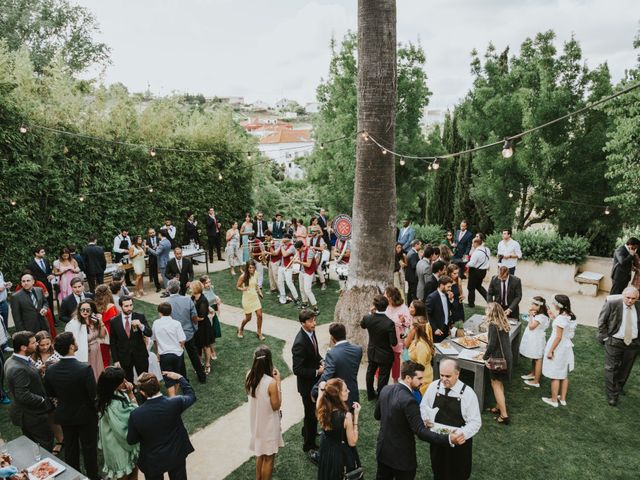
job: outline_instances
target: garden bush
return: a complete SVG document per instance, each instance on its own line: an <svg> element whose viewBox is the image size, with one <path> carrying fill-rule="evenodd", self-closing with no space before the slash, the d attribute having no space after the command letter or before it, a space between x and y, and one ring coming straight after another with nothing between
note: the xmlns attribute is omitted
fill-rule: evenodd
<svg viewBox="0 0 640 480"><path fill-rule="evenodd" d="M554 232L540 231L533 230L529 231L514 232L512 237L520 243L524 260L532 261L539 263L546 261L562 264L580 264L584 262L589 252L590 245L587 239L577 236L562 236ZM486 242L486 246L491 249L492 255L496 254L498 244L501 239L501 232L488 235Z"/></svg>

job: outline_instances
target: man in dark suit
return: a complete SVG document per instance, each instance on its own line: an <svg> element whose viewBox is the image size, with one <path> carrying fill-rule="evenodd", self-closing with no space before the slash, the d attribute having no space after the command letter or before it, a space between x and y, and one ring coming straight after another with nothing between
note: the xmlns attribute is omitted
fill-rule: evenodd
<svg viewBox="0 0 640 480"><path fill-rule="evenodd" d="M302 432L304 440L303 449L312 461L316 462L318 448L315 441L317 429L316 407L311 395L312 389L324 371L317 339L315 334L316 320L316 315L313 311L306 309L299 312L299 320L301 327L294 341L292 348L292 361L293 371L297 378L297 388L302 400L304 411L304 426Z"/></svg>
<svg viewBox="0 0 640 480"><path fill-rule="evenodd" d="M68 323L74 315L80 302L85 300L94 298L93 294L89 293L85 293L83 281L80 277L75 277L71 279L70 285L72 289L72 294L64 298L60 305L59 315L61 322Z"/></svg>
<svg viewBox="0 0 640 480"><path fill-rule="evenodd" d="M455 231L453 241L454 253L453 251L452 263L460 266L460 278L466 278L464 274L465 266L469 259L469 254L472 246L473 234L467 228L467 220L462 220L460 224L460 229Z"/></svg>
<svg viewBox="0 0 640 480"><path fill-rule="evenodd" d="M122 312L111 320L110 343L111 359L115 366L123 369L127 380L133 383L134 379L133 371L134 367L138 376L149 370L148 351L143 337L151 337L152 331L148 324L144 314L133 312L133 301L131 297L123 296L118 300Z"/></svg>
<svg viewBox="0 0 640 480"><path fill-rule="evenodd" d="M432 272L425 282L423 297L418 297L426 303L428 297L435 291L437 290L439 285L438 281L441 276L445 275L446 271L446 264L443 260L438 260L433 263L431 271Z"/></svg>
<svg viewBox="0 0 640 480"><path fill-rule="evenodd" d="M156 293L160 292L161 288L158 276L159 271L158 266L158 260L157 255L152 254L151 252L155 252L159 244L159 240L154 228L148 228L148 234L145 240L146 250L147 255L148 253L149 275L150 279L154 284L156 289Z"/></svg>
<svg viewBox="0 0 640 480"><path fill-rule="evenodd" d="M423 382L424 366L409 361L403 363L401 369L401 381L393 385L389 385L382 389L374 413L375 419L380 421L380 428L376 448L377 470L376 479L414 480L417 467L415 437L433 444L442 445L462 444L465 436L452 434L446 435L434 433L426 427L421 417L419 407L413 394L413 390L419 389Z"/></svg>
<svg viewBox="0 0 640 480"><path fill-rule="evenodd" d="M422 249L422 242L418 239L411 240L411 246L407 254L407 265L405 271L405 278L408 284L407 300L407 304L410 304L416 298L418 281L416 270L417 265L420 259L420 253Z"/></svg>
<svg viewBox="0 0 640 480"><path fill-rule="evenodd" d="M45 316L49 308L46 302L42 289L34 286L34 278L30 273L26 273L21 276L21 283L22 289L16 293L11 298L11 311L17 331L26 330L34 332L38 332L42 330L49 330L48 323Z"/></svg>
<svg viewBox="0 0 640 480"><path fill-rule="evenodd" d="M438 343L448 337L450 326L450 314L453 306L452 302L453 296L451 289L453 282L450 276L442 275L438 280L438 288L427 297L426 306L429 321L433 333L434 343Z"/></svg>
<svg viewBox="0 0 640 480"><path fill-rule="evenodd" d="M23 434L50 452L53 447L53 434L49 426L48 414L53 408L45 389L41 375L30 360L30 356L35 352L37 345L34 333L29 331L20 331L13 334L12 341L14 353L6 362L5 371L6 382L12 402L9 415L13 424L21 428Z"/></svg>
<svg viewBox="0 0 640 480"><path fill-rule="evenodd" d="M137 464L147 480L160 480L164 478L164 473L168 471L170 480L187 480L186 457L194 450L181 418L182 412L191 406L196 400L195 392L189 383L180 374L173 372L162 372L165 376L180 383L183 394L168 398L163 396L160 392L160 385L156 377L150 373L144 373L139 379L140 394L147 400L130 414L128 425L127 442L133 444L140 443L140 453Z"/></svg>
<svg viewBox="0 0 640 480"><path fill-rule="evenodd" d="M328 220L325 208L320 208L318 218L318 224L322 230L322 237L326 245L329 246L331 245L330 240L330 236Z"/></svg>
<svg viewBox="0 0 640 480"><path fill-rule="evenodd" d="M638 246L640 246L640 238L632 237L627 240L626 244L619 247L615 250L613 258L613 263L611 275L612 281L611 295L620 294L626 288L630 281L632 272L634 258L638 252Z"/></svg>
<svg viewBox="0 0 640 480"><path fill-rule="evenodd" d="M358 345L354 345L346 340L346 329L344 324L338 323L332 323L329 328L329 331L333 348L327 351L325 358L324 370L317 384L313 387L312 394L312 398L317 398L319 385L323 381L327 381L332 378L340 378L345 382L349 391L349 396L347 402L347 407L352 408L354 402L359 402L359 393L357 377L359 368L363 353L363 349Z"/></svg>
<svg viewBox="0 0 640 480"><path fill-rule="evenodd" d="M26 268L31 272L35 281L39 281L44 284L49 294L46 300L52 315L54 311L54 303L55 293L51 282L55 277L52 272L51 266L49 262L45 257L46 253L44 247L38 246L33 250L34 258L29 263Z"/></svg>
<svg viewBox="0 0 640 480"><path fill-rule="evenodd" d="M282 214L277 213L273 222L272 227L272 235L273 239L279 240L284 238L285 230L285 222L283 221ZM329 245L331 244L326 244Z"/></svg>
<svg viewBox="0 0 640 480"><path fill-rule="evenodd" d="M498 274L491 279L488 290L487 297L487 302L495 302L500 304L503 308L507 317L519 319L519 304L522 298L522 288L520 279L509 273L509 268L505 266L500 266Z"/></svg>
<svg viewBox="0 0 640 480"><path fill-rule="evenodd" d="M605 385L609 405L616 406L620 395L631 372L634 363L640 351L640 339L638 333L640 329L640 307L638 290L633 287L628 287L623 290L621 297L609 297L600 312L598 324L598 338L605 349Z"/></svg>
<svg viewBox="0 0 640 480"><path fill-rule="evenodd" d="M187 258L183 258L182 254L182 250L179 246L174 249L174 258L168 261L165 272L167 278L170 279L177 278L180 282L180 294L184 295L194 277L193 267L191 261Z"/></svg>
<svg viewBox="0 0 640 480"><path fill-rule="evenodd" d="M397 338L393 321L384 314L388 305L388 299L383 295L375 295L373 302L374 309L372 313L364 316L360 324L361 327L368 330L369 338L367 351L368 357L368 364L366 374L366 385L368 400L374 400L380 392L383 387L388 384L391 369L394 359L394 355L392 347L397 344ZM378 383L377 394L374 388L374 381L376 370L378 370Z"/></svg>
<svg viewBox="0 0 640 480"><path fill-rule="evenodd" d="M206 230L208 241L208 248L209 262L213 263L213 250L215 246L218 260L222 260L220 239L221 233L221 224L220 219L216 216L214 208L212 207L208 209L208 213L205 219L206 221Z"/></svg>
<svg viewBox="0 0 640 480"><path fill-rule="evenodd" d="M171 249L171 243L168 237L167 231L161 228L158 232L158 244L155 250L148 249L148 253L152 256L156 258L159 272L162 278L165 289L169 280L166 275L166 268L170 259L169 256ZM164 292L160 297L168 297L168 293Z"/></svg>
<svg viewBox="0 0 640 480"><path fill-rule="evenodd" d="M255 237L262 242L264 241L265 233L268 229L268 224L263 218L263 212L258 212L255 219L253 223L253 229L255 233Z"/></svg>
<svg viewBox="0 0 640 480"><path fill-rule="evenodd" d="M49 396L57 399L57 405L55 411L55 421L62 427L64 439L65 462L75 469L80 471L80 448L82 448L83 463L85 467L87 476L92 480L99 480L97 453L98 419L95 405L96 391L96 383L93 371L90 365L75 358L77 347L73 334L69 332L64 332L57 336L54 342L54 347L57 353L62 357L59 362L50 366L47 370L44 379L46 390Z"/></svg>
<svg viewBox="0 0 640 480"><path fill-rule="evenodd" d="M106 260L103 247L97 245L97 239L95 235L90 236L88 245L83 248L82 255L85 265L85 272L91 293L95 292L95 287L100 284L104 283L104 272L106 268Z"/></svg>

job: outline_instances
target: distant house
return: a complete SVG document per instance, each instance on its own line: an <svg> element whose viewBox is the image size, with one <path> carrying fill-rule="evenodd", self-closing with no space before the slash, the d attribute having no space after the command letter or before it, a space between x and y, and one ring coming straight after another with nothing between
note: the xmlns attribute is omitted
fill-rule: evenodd
<svg viewBox="0 0 640 480"><path fill-rule="evenodd" d="M258 111L266 111L271 107L265 102L260 100L256 100L252 105L253 110Z"/></svg>
<svg viewBox="0 0 640 480"><path fill-rule="evenodd" d="M244 105L244 97L238 96L231 96L229 97L220 97L220 101L223 103L226 103L230 105Z"/></svg>
<svg viewBox="0 0 640 480"><path fill-rule="evenodd" d="M321 105L317 102L310 102L305 104L304 108L306 113L310 114L314 114L319 112L320 106Z"/></svg>
<svg viewBox="0 0 640 480"><path fill-rule="evenodd" d="M259 144L259 150L264 154L275 162L285 167L285 177L293 179L300 179L304 177L304 172L295 161L296 159L310 154L313 148L314 143L311 137L311 131L307 129L303 130L294 130L290 128L280 128L267 135L261 137Z"/></svg>

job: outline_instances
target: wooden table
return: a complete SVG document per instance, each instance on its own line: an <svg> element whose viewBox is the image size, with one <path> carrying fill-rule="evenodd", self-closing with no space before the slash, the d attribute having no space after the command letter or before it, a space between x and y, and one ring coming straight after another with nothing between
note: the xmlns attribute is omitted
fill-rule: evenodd
<svg viewBox="0 0 640 480"><path fill-rule="evenodd" d="M439 364L442 359L447 358L452 358L457 360L460 368L474 373L474 378L473 389L478 398L480 409L482 412L484 404L485 390L486 381L485 376L486 369L485 364L465 359L460 359L455 355L444 355L437 350L433 360L434 380L439 378ZM509 334L512 352L512 371L517 362L521 337L520 332L520 322L514 319L510 319L511 322L516 321L515 325L511 324L511 328ZM484 320L484 316L476 314L470 317L464 324L465 331L472 331L474 334L479 333L479 326ZM459 352L465 348L452 341L448 342ZM473 350L480 352L485 349L481 348Z"/></svg>
<svg viewBox="0 0 640 480"><path fill-rule="evenodd" d="M29 467L38 462L35 459L35 453L36 443L25 436L21 436L11 441L7 442L7 450L12 458L12 465L21 470ZM64 471L55 477L55 480L87 480L84 475L71 467L59 458L54 456L49 452L41 447L39 447L41 459L51 458L56 462L66 467Z"/></svg>

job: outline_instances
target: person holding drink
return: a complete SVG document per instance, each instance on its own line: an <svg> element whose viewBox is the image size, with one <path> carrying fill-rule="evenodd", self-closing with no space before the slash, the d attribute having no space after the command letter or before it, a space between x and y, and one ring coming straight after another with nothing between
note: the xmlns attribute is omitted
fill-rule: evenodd
<svg viewBox="0 0 640 480"><path fill-rule="evenodd" d="M107 335L107 331L102 319L102 315L98 313L96 303L91 300L85 300L80 303L74 316L65 326L65 331L72 333L76 341L78 348L75 355L77 359L83 362L87 362L91 365L96 381L104 370L104 365L101 353L99 340L104 339Z"/></svg>

